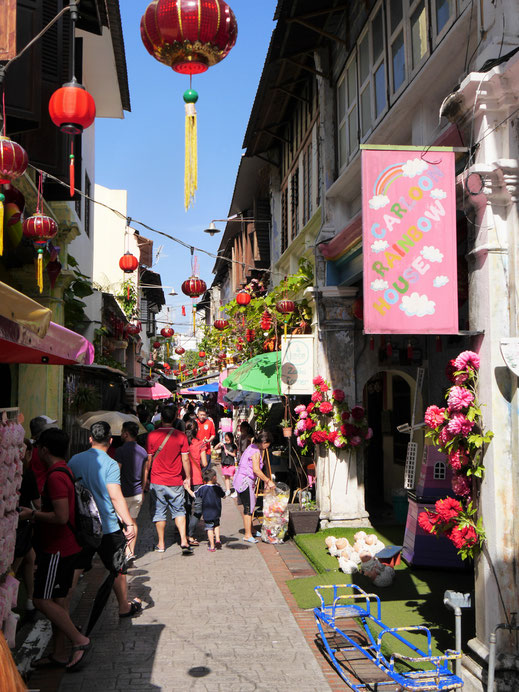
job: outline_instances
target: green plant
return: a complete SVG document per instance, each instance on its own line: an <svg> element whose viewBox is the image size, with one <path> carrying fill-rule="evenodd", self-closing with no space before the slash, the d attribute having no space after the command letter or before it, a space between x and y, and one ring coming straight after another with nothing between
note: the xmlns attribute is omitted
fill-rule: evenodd
<svg viewBox="0 0 519 692"><path fill-rule="evenodd" d="M74 330L78 330L82 324L86 324L89 320L85 312L86 304L80 299L90 296L94 292L90 278L85 275L80 271L77 260L69 254L68 257L68 266L72 271L74 278L63 293L65 326L70 329Z"/></svg>
<svg viewBox="0 0 519 692"><path fill-rule="evenodd" d="M254 417L256 421L256 426L258 430L262 429L265 425L269 416L270 410L268 406L263 403L254 406L253 413L254 411Z"/></svg>
<svg viewBox="0 0 519 692"><path fill-rule="evenodd" d="M98 392L93 385L78 385L75 391L71 393L70 400L70 409L77 415L90 411L94 411L98 409L100 405L100 397Z"/></svg>
<svg viewBox="0 0 519 692"><path fill-rule="evenodd" d="M280 426L283 428L289 428L293 427L293 424L291 420L286 418L282 420L281 419Z"/></svg>
<svg viewBox="0 0 519 692"><path fill-rule="evenodd" d="M121 294L116 296L117 300L121 306L127 318L130 319L136 314L138 298L137 290L132 280L128 279L121 284Z"/></svg>

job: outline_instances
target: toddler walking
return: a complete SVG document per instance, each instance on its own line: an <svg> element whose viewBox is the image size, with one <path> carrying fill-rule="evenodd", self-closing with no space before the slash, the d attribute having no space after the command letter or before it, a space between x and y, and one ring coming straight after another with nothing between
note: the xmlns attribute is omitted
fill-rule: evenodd
<svg viewBox="0 0 519 692"><path fill-rule="evenodd" d="M217 549L221 549L220 530L220 521L222 505L221 500L225 495L224 491L216 481L217 475L214 469L204 470L202 475L204 484L198 488L194 494L195 500L195 514L203 517L208 538L209 545L208 550L213 552Z"/></svg>
<svg viewBox="0 0 519 692"><path fill-rule="evenodd" d="M233 478L236 468L237 447L234 441L233 433L227 432L224 435L224 441L218 443L215 447L216 450L221 449L221 469L225 484L225 496L237 497L237 493L233 492L231 496L231 479Z"/></svg>

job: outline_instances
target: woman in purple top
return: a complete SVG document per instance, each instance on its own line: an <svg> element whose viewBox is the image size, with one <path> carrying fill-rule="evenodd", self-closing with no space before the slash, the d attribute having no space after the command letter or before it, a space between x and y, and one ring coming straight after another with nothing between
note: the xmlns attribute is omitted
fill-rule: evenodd
<svg viewBox="0 0 519 692"><path fill-rule="evenodd" d="M242 454L237 470L234 477L233 484L243 506L243 518L245 534L244 540L251 543L255 543L259 542L252 536L252 515L256 504L255 489L256 478L262 479L268 488L275 488L275 483L264 474L262 470L263 464L262 457L264 451L272 444L272 436L270 432L266 431L262 431L255 435L253 441Z"/></svg>

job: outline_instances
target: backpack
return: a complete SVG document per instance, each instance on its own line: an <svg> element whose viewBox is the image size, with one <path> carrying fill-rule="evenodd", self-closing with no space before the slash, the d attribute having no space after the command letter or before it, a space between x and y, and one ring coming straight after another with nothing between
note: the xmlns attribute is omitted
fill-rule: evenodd
<svg viewBox="0 0 519 692"><path fill-rule="evenodd" d="M75 502L75 528L69 521L68 526L73 532L79 545L83 548L97 549L101 543L102 535L102 521L93 494L80 482L81 478L74 478L72 472L64 467L59 466L48 471L60 471L64 472L68 475L74 486Z"/></svg>

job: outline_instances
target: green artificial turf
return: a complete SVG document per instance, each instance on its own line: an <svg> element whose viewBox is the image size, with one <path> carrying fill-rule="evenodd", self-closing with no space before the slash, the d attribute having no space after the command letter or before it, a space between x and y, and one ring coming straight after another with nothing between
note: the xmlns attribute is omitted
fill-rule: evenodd
<svg viewBox="0 0 519 692"><path fill-rule="evenodd" d="M431 630L433 652L438 653L454 647L454 613L443 605L444 591L448 589L465 593L474 590L473 573L450 570L412 569L402 561L396 568L396 579L390 587L380 588L374 586L370 580L361 574L347 575L338 570L338 560L328 554L324 540L329 535L348 538L352 544L353 535L360 530L377 534L385 544L402 544L404 527L400 526L383 526L380 531L368 528L327 529L314 534L302 534L295 537L295 542L320 574L312 577L291 579L287 583L299 606L306 609L321 605L314 591L315 585L355 583L367 592L375 593L380 597L382 606L382 620L387 626L394 627L424 625ZM464 646L467 640L474 636L473 612L466 609L463 614L462 626ZM427 643L424 636L414 634L405 637L424 650ZM405 654L405 646L388 637L388 647ZM352 590L345 588L344 594Z"/></svg>

